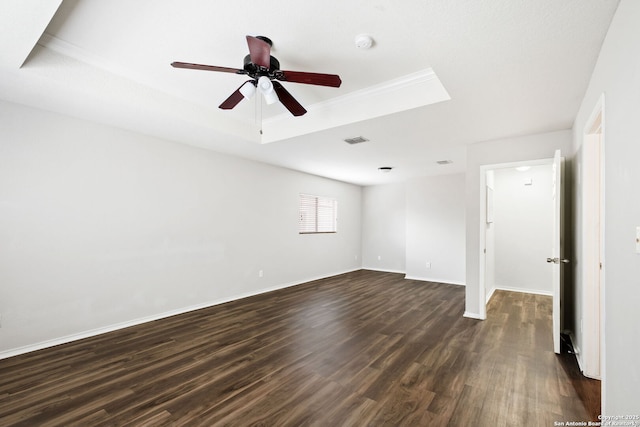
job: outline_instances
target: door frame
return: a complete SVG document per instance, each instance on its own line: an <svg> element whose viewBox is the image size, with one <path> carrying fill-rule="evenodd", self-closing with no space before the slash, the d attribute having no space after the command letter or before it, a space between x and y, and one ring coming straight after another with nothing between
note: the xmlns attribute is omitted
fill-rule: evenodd
<svg viewBox="0 0 640 427"><path fill-rule="evenodd" d="M582 172L580 178L582 182L582 217L581 232L584 239L580 249L582 262L580 266L583 283L581 295L582 311L579 327L581 331L582 351L578 358L584 375L591 378L604 379L605 338L604 334L605 320L604 308L605 286L604 218L605 214L604 202L605 198L604 171L605 117L605 99L602 93L585 125L582 137ZM592 313L597 313L596 317L588 315Z"/></svg>
<svg viewBox="0 0 640 427"><path fill-rule="evenodd" d="M544 159L539 159L484 165L480 165L480 209L479 228L480 232L479 245L479 288L478 292L479 300L479 319L486 320L486 309L488 302L486 292L486 266L487 256L486 252L487 208L487 172L493 170L508 168L514 168L522 166L540 166L547 165L551 166L554 161L553 157Z"/></svg>

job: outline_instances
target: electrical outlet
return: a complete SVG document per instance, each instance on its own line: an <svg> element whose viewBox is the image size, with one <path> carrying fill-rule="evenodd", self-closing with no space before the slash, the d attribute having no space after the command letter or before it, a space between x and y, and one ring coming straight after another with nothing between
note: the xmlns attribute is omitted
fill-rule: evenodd
<svg viewBox="0 0 640 427"><path fill-rule="evenodd" d="M431 262L426 262L426 267L427 269L431 269Z"/></svg>
<svg viewBox="0 0 640 427"><path fill-rule="evenodd" d="M258 277L263 277L263 270L259 270L258 275Z"/></svg>
<svg viewBox="0 0 640 427"><path fill-rule="evenodd" d="M381 260L381 256L379 254L378 257L377 257L379 261Z"/></svg>

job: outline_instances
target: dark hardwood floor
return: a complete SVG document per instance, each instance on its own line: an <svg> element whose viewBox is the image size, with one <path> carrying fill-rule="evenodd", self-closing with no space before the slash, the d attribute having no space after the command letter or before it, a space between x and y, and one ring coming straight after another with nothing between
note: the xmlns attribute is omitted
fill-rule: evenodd
<svg viewBox="0 0 640 427"><path fill-rule="evenodd" d="M497 291L491 301L486 322L464 318L464 287L406 280L400 274L358 271L157 321L0 361L0 426L153 426L162 425L363 426L553 426L555 421L594 421L599 411L599 382L582 377L570 355L556 356L552 350L550 297Z"/></svg>

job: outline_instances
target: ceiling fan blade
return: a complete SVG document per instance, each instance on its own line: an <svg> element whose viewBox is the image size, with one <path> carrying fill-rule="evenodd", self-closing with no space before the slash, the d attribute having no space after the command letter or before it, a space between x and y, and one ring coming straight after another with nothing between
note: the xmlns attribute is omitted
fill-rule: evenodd
<svg viewBox="0 0 640 427"><path fill-rule="evenodd" d="M278 74L277 79L283 81L316 85L335 87L340 87L341 83L341 78L337 75L331 74L315 73L292 71L281 71Z"/></svg>
<svg viewBox="0 0 640 427"><path fill-rule="evenodd" d="M238 103L244 99L244 97L240 91L242 87L247 82L245 82L235 91L221 104L219 106L220 109L229 110L234 108Z"/></svg>
<svg viewBox="0 0 640 427"><path fill-rule="evenodd" d="M207 65L189 63L179 62L174 62L170 65L176 68L194 69L210 71L214 71L231 73L240 74L246 74L246 70L227 67L223 67Z"/></svg>
<svg viewBox="0 0 640 427"><path fill-rule="evenodd" d="M270 56L271 46L266 42L258 38L251 36L247 35L246 38L249 49L251 61L255 64L264 67L269 70L270 67Z"/></svg>
<svg viewBox="0 0 640 427"><path fill-rule="evenodd" d="M279 99L284 106L295 116L299 116L304 115L307 111L281 84L277 81L272 81L273 86L276 93Z"/></svg>

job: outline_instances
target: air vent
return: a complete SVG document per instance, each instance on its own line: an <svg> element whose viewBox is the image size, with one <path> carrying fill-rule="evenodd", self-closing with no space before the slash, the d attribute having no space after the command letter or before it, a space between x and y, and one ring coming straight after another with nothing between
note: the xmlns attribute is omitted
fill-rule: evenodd
<svg viewBox="0 0 640 427"><path fill-rule="evenodd" d="M435 162L439 165L445 165L453 163L453 161L451 160L440 160Z"/></svg>
<svg viewBox="0 0 640 427"><path fill-rule="evenodd" d="M392 171L393 167L387 166L382 166L384 167L379 167L378 170L382 172L387 173Z"/></svg>
<svg viewBox="0 0 640 427"><path fill-rule="evenodd" d="M343 140L349 144L357 144L365 142L369 140L361 136L357 136L359 137L349 138Z"/></svg>

